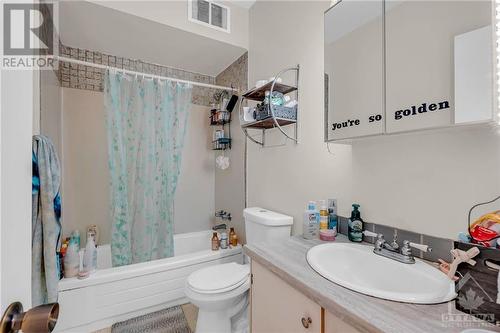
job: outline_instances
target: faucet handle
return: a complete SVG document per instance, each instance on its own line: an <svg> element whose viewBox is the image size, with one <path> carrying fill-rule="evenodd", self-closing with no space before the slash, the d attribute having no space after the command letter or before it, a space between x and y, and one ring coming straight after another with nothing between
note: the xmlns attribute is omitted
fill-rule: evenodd
<svg viewBox="0 0 500 333"><path fill-rule="evenodd" d="M407 240L406 239L403 243L403 248L401 249L401 253L404 255L410 256L412 255L411 248L414 248L420 250L424 252L431 252L432 250L433 249L429 246L424 244L414 243Z"/></svg>
<svg viewBox="0 0 500 333"><path fill-rule="evenodd" d="M425 252L431 252L432 250L433 249L429 246L424 244L415 243L411 242L409 242L409 246L422 251Z"/></svg>
<svg viewBox="0 0 500 333"><path fill-rule="evenodd" d="M381 234L377 234L377 233L366 230L364 230L363 233L365 236L370 237L379 238L377 237Z"/></svg>

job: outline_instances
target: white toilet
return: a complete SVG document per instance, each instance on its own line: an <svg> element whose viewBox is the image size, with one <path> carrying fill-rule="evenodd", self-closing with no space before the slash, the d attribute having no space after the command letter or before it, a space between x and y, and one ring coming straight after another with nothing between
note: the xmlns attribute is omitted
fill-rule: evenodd
<svg viewBox="0 0 500 333"><path fill-rule="evenodd" d="M231 333L231 319L247 307L248 303L248 291L250 287L250 264L227 263L204 268L194 272L187 278L185 289L186 297L199 308L196 329L196 333ZM286 239L290 237L293 221L292 217L281 214L257 207L244 209L245 228L247 244L258 243L272 243Z"/></svg>

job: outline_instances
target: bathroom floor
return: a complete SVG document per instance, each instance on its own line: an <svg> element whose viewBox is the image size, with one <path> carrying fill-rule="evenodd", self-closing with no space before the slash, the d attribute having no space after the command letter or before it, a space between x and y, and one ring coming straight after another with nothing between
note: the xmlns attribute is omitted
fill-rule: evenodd
<svg viewBox="0 0 500 333"><path fill-rule="evenodd" d="M181 307L183 311L187 321L190 329L193 333L195 331L198 313L198 308L194 305L190 303L186 303L188 304L181 305ZM94 333L111 333L111 327L110 327L103 329L93 332Z"/></svg>

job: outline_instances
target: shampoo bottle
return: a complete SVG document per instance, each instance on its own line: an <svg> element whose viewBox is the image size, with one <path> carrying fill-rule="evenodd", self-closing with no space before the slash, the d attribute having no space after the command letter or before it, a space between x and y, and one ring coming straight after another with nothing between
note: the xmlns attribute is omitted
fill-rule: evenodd
<svg viewBox="0 0 500 333"><path fill-rule="evenodd" d="M329 214L328 229L334 230L335 234L335 236L338 232L338 222L337 209L336 200L332 199L333 200L329 200L329 208L328 210Z"/></svg>
<svg viewBox="0 0 500 333"><path fill-rule="evenodd" d="M85 246L84 261L83 260L84 271L91 273L90 272L96 271L97 261L97 252L92 233L89 232L88 234L86 248Z"/></svg>
<svg viewBox="0 0 500 333"><path fill-rule="evenodd" d="M322 200L318 203L320 203L320 213L319 211L320 217L320 230L324 230L328 229L328 222L329 216L327 207L326 202L325 200Z"/></svg>
<svg viewBox="0 0 500 333"><path fill-rule="evenodd" d="M319 212L316 208L316 203L311 200L308 204L307 208L304 213L303 224L303 237L306 239L317 239L319 236Z"/></svg>
<svg viewBox="0 0 500 333"><path fill-rule="evenodd" d="M360 205L358 204L354 204L352 205L353 209L348 224L348 237L350 241L355 242L362 242L363 238L363 220L361 219L361 215L359 209Z"/></svg>

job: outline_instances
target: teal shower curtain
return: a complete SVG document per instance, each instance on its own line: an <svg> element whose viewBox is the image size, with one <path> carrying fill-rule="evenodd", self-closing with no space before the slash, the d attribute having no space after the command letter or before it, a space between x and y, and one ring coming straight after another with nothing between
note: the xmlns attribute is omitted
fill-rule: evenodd
<svg viewBox="0 0 500 333"><path fill-rule="evenodd" d="M191 85L167 80L159 80L125 74L110 70L106 72L104 89L107 131L108 135L108 160L110 175L110 214L112 225L112 239L111 244L113 267L173 256L173 201L180 170L181 159L189 109L191 105Z"/></svg>

